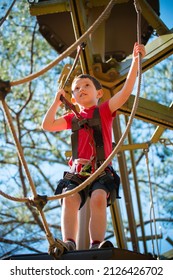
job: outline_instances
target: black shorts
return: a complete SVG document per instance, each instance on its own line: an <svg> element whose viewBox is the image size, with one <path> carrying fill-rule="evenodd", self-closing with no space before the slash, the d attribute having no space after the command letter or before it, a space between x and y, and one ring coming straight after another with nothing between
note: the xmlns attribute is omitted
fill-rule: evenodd
<svg viewBox="0 0 173 280"><path fill-rule="evenodd" d="M114 203L115 199L120 198L119 196L119 192L120 178L117 174L113 169L112 166L100 174L90 185L86 186L83 190L79 191L79 194L81 198L81 202L79 210L83 205L84 205L87 199L87 198L91 196L92 192L98 189L103 189L107 194L108 195L107 200L107 206L109 206ZM73 174L66 172L63 179L61 179L58 183L57 188L55 192L55 194L59 194L63 191L67 191L71 190L75 188L87 179L89 177L82 177L76 174Z"/></svg>

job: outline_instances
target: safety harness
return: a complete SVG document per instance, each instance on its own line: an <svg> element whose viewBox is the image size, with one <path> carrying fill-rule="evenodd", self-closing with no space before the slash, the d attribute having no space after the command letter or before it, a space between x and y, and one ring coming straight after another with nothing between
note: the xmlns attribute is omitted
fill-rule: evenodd
<svg viewBox="0 0 173 280"><path fill-rule="evenodd" d="M74 163L78 156L78 135L80 129L92 130L92 135L94 140L95 152L95 168L97 168L104 162L105 158L104 145L101 126L101 120L98 106L93 111L93 118L89 119L81 117L79 118L75 115L72 120L72 132L71 136L72 150L72 159ZM105 185L111 194L108 200L108 206L110 205L110 201L114 202L116 198L120 198L119 193L120 178L119 177L111 165L108 165L106 169L98 176L97 180L97 184ZM72 189L83 182L85 179L81 173L69 172L64 172L64 178L59 181L58 186L54 194L60 194L64 189L67 191ZM89 177L93 171L92 167L88 173ZM85 192L82 190L82 197L85 196ZM82 201L81 208L85 201L85 197ZM112 183L112 175L114 179L113 186ZM91 133L91 131L88 132Z"/></svg>
<svg viewBox="0 0 173 280"><path fill-rule="evenodd" d="M72 133L71 137L72 149L72 160L78 159L78 133L80 129L84 129L88 130L92 129L93 141L94 139L93 143L95 147L95 152L96 160L95 158L96 168L97 168L102 164L105 159L104 145L102 133L100 116L99 109L100 108L96 107L93 113L93 117L90 119L83 118L79 120L76 116L73 117L72 122Z"/></svg>
<svg viewBox="0 0 173 280"><path fill-rule="evenodd" d="M72 132L71 136L72 150L72 160L78 159L78 133L80 129L92 129L93 133L92 133L94 141L96 159L95 160L96 168L97 168L102 165L106 158L105 157L104 144L102 132L101 121L99 109L99 107L95 107L93 114L93 117L89 119L85 118L80 118L79 120L77 116L73 116L72 123ZM116 198L120 198L119 193L120 178L119 177L116 172L113 168L112 165L108 165L108 166L105 171L102 172L99 176L100 180L106 181L103 183L108 183L109 179L108 180L106 176L107 172L111 173L114 178L115 187L116 191L112 197L113 202ZM73 173L72 177L70 173L70 176L74 183L76 179L76 177ZM69 173L67 174L66 172L65 178L66 178L70 179L69 177Z"/></svg>

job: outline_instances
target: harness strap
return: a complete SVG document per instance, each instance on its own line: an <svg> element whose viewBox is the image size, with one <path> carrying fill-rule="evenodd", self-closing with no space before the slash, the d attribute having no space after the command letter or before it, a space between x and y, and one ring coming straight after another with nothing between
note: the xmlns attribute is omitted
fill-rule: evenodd
<svg viewBox="0 0 173 280"><path fill-rule="evenodd" d="M96 149L96 153L97 159L96 158L97 167L99 167L105 159L104 145L102 131L101 125L101 121L100 116L99 109L97 106L94 111L93 117L95 121L92 122L93 133L95 144Z"/></svg>
<svg viewBox="0 0 173 280"><path fill-rule="evenodd" d="M71 180L73 182L78 184L79 186L82 182L82 180L75 174L68 172L64 172L64 179Z"/></svg>
<svg viewBox="0 0 173 280"><path fill-rule="evenodd" d="M96 163L98 168L105 159L104 146L102 133L100 116L99 109L97 106L94 111L93 116L91 119L87 119L83 118L82 120L77 119L76 116L73 117L72 122L72 133L71 137L72 149L72 157L73 161L78 158L78 133L79 129L85 128L92 128L93 130L93 135L95 144L96 154Z"/></svg>

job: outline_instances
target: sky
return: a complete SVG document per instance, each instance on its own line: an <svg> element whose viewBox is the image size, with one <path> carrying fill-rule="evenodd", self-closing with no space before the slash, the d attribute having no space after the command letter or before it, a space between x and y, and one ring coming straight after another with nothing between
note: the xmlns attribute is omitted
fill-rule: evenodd
<svg viewBox="0 0 173 280"><path fill-rule="evenodd" d="M162 21L166 24L169 29L172 29L173 27L173 0L160 0L160 17Z"/></svg>

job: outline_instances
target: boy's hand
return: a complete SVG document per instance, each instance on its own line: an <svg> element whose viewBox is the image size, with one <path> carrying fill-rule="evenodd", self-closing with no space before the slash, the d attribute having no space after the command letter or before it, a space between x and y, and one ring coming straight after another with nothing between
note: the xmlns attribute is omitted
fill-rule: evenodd
<svg viewBox="0 0 173 280"><path fill-rule="evenodd" d="M64 89L59 89L56 94L55 97L55 102L58 103L59 103L59 106L62 102L60 99L60 98L62 94L65 98L65 93Z"/></svg>
<svg viewBox="0 0 173 280"><path fill-rule="evenodd" d="M133 53L133 58L136 60L138 58L138 54L141 53L142 58L146 55L145 46L143 44L139 44L136 42L134 46Z"/></svg>

